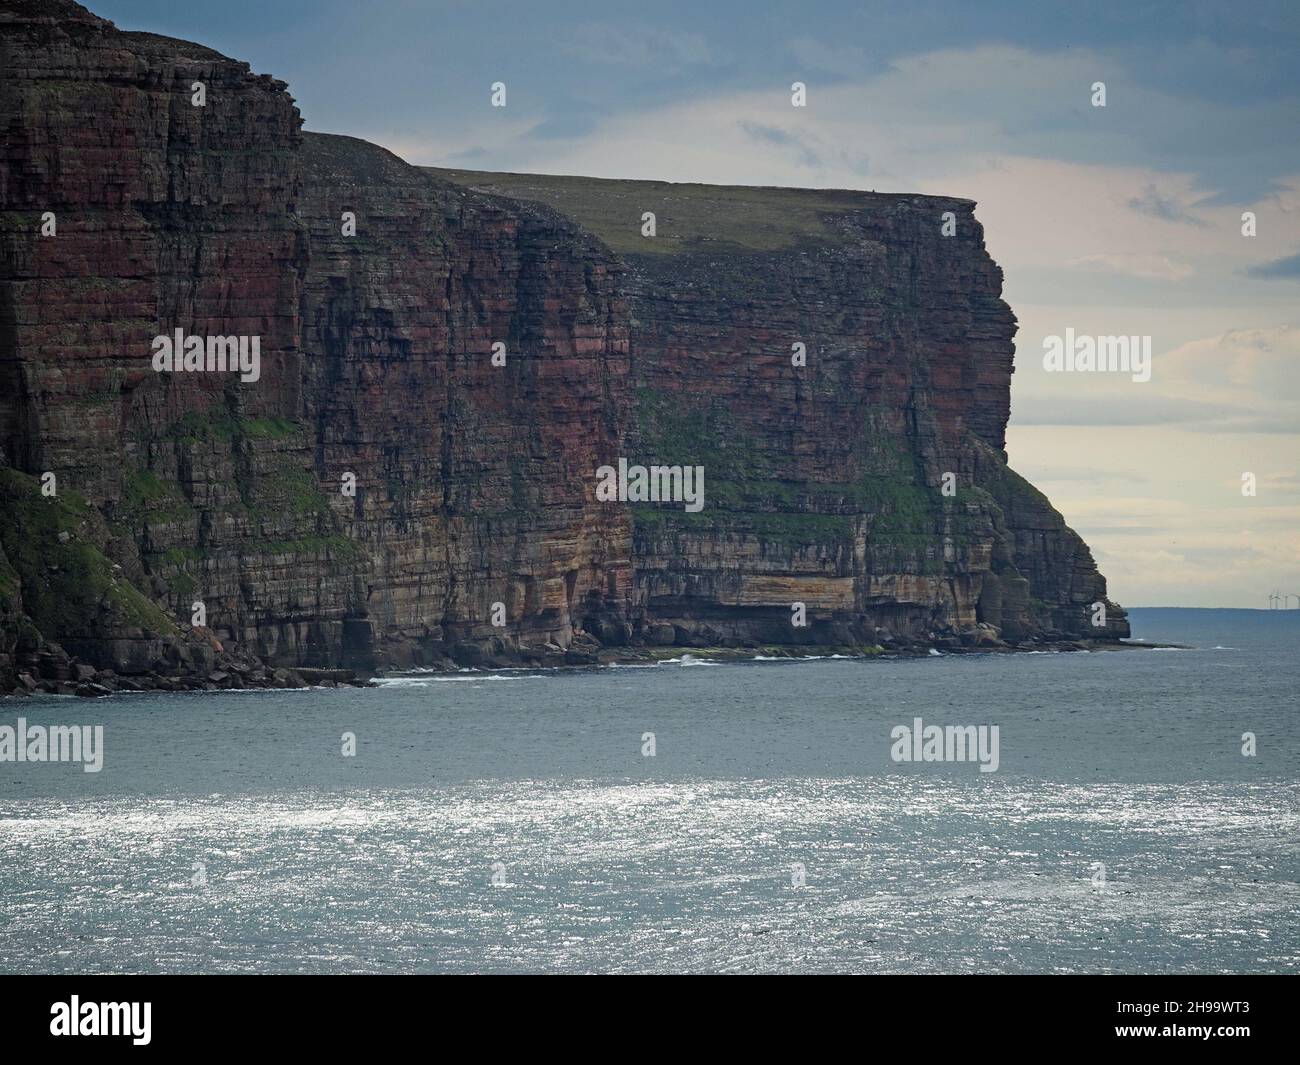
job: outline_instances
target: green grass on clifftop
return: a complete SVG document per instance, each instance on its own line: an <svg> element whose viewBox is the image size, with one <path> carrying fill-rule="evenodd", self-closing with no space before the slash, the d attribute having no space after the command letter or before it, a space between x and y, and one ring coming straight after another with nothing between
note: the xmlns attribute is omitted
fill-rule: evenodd
<svg viewBox="0 0 1300 1065"><path fill-rule="evenodd" d="M747 186L731 186L560 176L499 173L452 169L422 168L448 181L488 193L544 203L577 221L620 254L674 254L684 251L728 250L773 251L791 247L805 240L836 241L838 235L825 218L904 197L866 192ZM656 237L642 237L642 213L649 211L656 215Z"/></svg>

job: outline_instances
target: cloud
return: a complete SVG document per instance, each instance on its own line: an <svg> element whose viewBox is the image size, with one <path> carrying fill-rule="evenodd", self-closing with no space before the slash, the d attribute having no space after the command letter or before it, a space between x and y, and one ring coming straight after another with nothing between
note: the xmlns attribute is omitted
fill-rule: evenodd
<svg viewBox="0 0 1300 1065"><path fill-rule="evenodd" d="M821 156L800 137L786 130L773 126L742 119L738 124L747 135L755 140L782 147L794 149L802 165L813 168L822 166Z"/></svg>
<svg viewBox="0 0 1300 1065"><path fill-rule="evenodd" d="M1035 484L1052 483L1081 483L1097 485L1119 482L1134 483L1145 483L1150 479L1146 476L1129 471L1097 467L1059 466L1037 464L1033 462L1016 462L1016 470Z"/></svg>
<svg viewBox="0 0 1300 1065"><path fill-rule="evenodd" d="M1016 405L1014 417L1018 426L1130 427L1143 426L1198 426L1215 431L1224 431L1235 416L1244 424L1247 414L1228 405L1180 399L1136 391L1130 396L1087 397L1078 395L1077 390L1070 395L1037 396L1030 402ZM1133 389L1148 389L1147 384L1135 384Z"/></svg>
<svg viewBox="0 0 1300 1065"><path fill-rule="evenodd" d="M1274 524L1260 519L1253 500L1245 501L1231 488L1216 502L1186 506L1153 523L1130 522L1128 501L1116 500L1102 501L1091 516L1073 526L1092 544L1095 557L1108 578L1110 596L1127 605L1155 604L1188 606L1215 603L1244 607L1266 607L1268 592L1279 586L1300 587L1300 552L1285 530L1300 522L1300 507L1277 507ZM1109 515L1103 508L1113 503Z"/></svg>
<svg viewBox="0 0 1300 1065"><path fill-rule="evenodd" d="M1163 255L1144 253L1130 253L1110 254L1098 253L1069 260L1070 264L1084 268L1106 270L1121 274L1145 279L1169 281L1181 281L1193 275L1194 270L1185 263L1177 262Z"/></svg>
<svg viewBox="0 0 1300 1065"><path fill-rule="evenodd" d="M1164 194L1153 184L1148 184L1143 193L1128 200L1128 206L1135 211L1161 220L1203 228L1207 225L1205 221L1193 214L1174 197Z"/></svg>
<svg viewBox="0 0 1300 1065"><path fill-rule="evenodd" d="M738 124L745 132L755 139L778 145L788 145L797 144L797 140L792 134L779 128L741 119Z"/></svg>
<svg viewBox="0 0 1300 1065"><path fill-rule="evenodd" d="M1231 329L1220 335L1184 344L1157 358L1156 362L1169 379L1171 390L1189 399L1209 395L1220 398L1224 402L1265 414L1288 412L1292 418L1292 431L1300 432L1300 326L1285 326L1274 328Z"/></svg>
<svg viewBox="0 0 1300 1065"><path fill-rule="evenodd" d="M670 73L684 68L711 64L716 59L704 37L696 33L670 31L648 26L602 23L588 23L574 28L564 48L567 53L584 61L605 65L652 70L661 73Z"/></svg>
<svg viewBox="0 0 1300 1065"><path fill-rule="evenodd" d="M1266 474L1259 477L1257 481L1257 489L1261 492L1265 492L1275 495L1295 495L1300 496L1300 474L1292 473L1285 474Z"/></svg>
<svg viewBox="0 0 1300 1065"><path fill-rule="evenodd" d="M1049 379L1073 378L1069 387L1018 396L1013 406L1015 424L1025 426L1121 427L1164 426L1205 433L1300 434L1300 326L1283 326L1270 328L1234 329L1154 353L1151 381L1139 384L1115 375L1048 374Z"/></svg>
<svg viewBox="0 0 1300 1065"><path fill-rule="evenodd" d="M1267 262L1247 267L1246 272L1247 276L1262 279L1300 279L1300 253Z"/></svg>

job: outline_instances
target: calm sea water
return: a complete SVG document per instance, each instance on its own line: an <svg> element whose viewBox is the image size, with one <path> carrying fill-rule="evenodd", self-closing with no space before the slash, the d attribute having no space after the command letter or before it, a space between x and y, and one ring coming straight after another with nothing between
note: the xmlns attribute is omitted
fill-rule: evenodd
<svg viewBox="0 0 1300 1065"><path fill-rule="evenodd" d="M1184 650L850 661L762 662L390 677L378 689L122 696L99 701L49 697L0 703L0 722L103 724L104 770L92 775L70 764L0 764L0 972L644 972L1293 972L1300 955L1300 612L1133 610L1135 637L1193 645ZM927 724L1000 726L1000 769L986 774L970 763L893 763L889 730L918 716ZM1256 734L1258 755L1242 756L1242 733ZM341 755L343 733L356 734L356 756ZM642 756L644 733L654 733L655 757Z"/></svg>

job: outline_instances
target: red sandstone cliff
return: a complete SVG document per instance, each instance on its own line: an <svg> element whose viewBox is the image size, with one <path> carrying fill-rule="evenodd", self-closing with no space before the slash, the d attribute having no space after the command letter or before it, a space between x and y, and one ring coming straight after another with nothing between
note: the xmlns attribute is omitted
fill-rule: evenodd
<svg viewBox="0 0 1300 1065"><path fill-rule="evenodd" d="M953 639L983 620L1014 640L1050 633L1120 636L1128 631L1116 607L1102 633L1087 625L1087 606L1106 594L1088 550L1043 498L1006 468L1003 448L1015 327L969 202L928 197L735 189L427 172L359 140L306 134L285 85L198 45L117 29L68 1L0 0L0 674L63 678L71 668L57 648L117 674L207 673L233 650L283 666L465 661L526 647L592 651L595 641L874 643L885 638ZM707 467L705 511L596 502L594 469L620 457ZM157 374L150 363L152 337L172 332L260 336L261 377L253 383L228 373ZM636 236L642 209L660 212L660 244L649 250ZM790 602L806 602L812 625L791 630ZM939 212L959 215L957 237L940 237ZM610 185L631 209L626 221L610 213ZM193 603L202 602L209 632L192 630ZM791 366L791 343L806 344L807 367ZM938 492L944 472L956 473L956 497ZM41 495L42 475L54 474L57 496Z"/></svg>
<svg viewBox="0 0 1300 1065"><path fill-rule="evenodd" d="M500 639L568 648L575 625L621 633L631 589L630 528L626 512L595 502L591 471L619 444L628 415L628 321L620 286L622 267L598 241L552 210L471 194L360 140L309 135L304 155L308 181L304 202L311 249L303 293L304 420L316 444L316 472L327 487L354 472L359 487L354 501L332 494L331 508L365 563L365 609L387 661L423 660L449 651L475 658L469 644ZM357 216L357 236L341 235L343 212ZM492 626L492 604L501 603L505 627ZM504 366L492 361L493 344L504 344Z"/></svg>
<svg viewBox="0 0 1300 1065"><path fill-rule="evenodd" d="M472 187L553 204L606 238L629 267L625 286L631 314L633 413L628 444L638 461L704 464L710 503L700 514L662 506L634 508L635 612L662 637L699 645L750 641L858 645L892 638L985 639L982 622L1012 641L1045 634L1117 637L1128 633L1122 610L1108 604L1106 625L1094 626L1092 604L1105 600L1106 587L1087 548L1042 495L1007 468L1004 450L1016 319L1001 297L1002 272L987 254L971 201L937 197L436 171ZM804 602L811 624L792 632L790 604ZM657 235L641 236L640 219L644 210L656 213ZM803 344L807 364L795 365L794 344ZM947 212L955 218L954 235L942 235Z"/></svg>

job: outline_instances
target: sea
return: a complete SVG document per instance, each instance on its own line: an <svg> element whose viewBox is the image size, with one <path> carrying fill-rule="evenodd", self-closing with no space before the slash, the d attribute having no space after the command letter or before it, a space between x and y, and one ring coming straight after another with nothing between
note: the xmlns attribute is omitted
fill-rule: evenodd
<svg viewBox="0 0 1300 1065"><path fill-rule="evenodd" d="M689 655L655 665L383 676L375 688L120 695L98 700L48 696L0 701L0 726L102 725L102 769L73 762L0 762L0 973L1295 973L1300 950L1300 611L1153 609L1131 610L1134 637L1181 648L908 658L711 661ZM899 729L997 727L997 769L937 743L926 761Z"/></svg>

